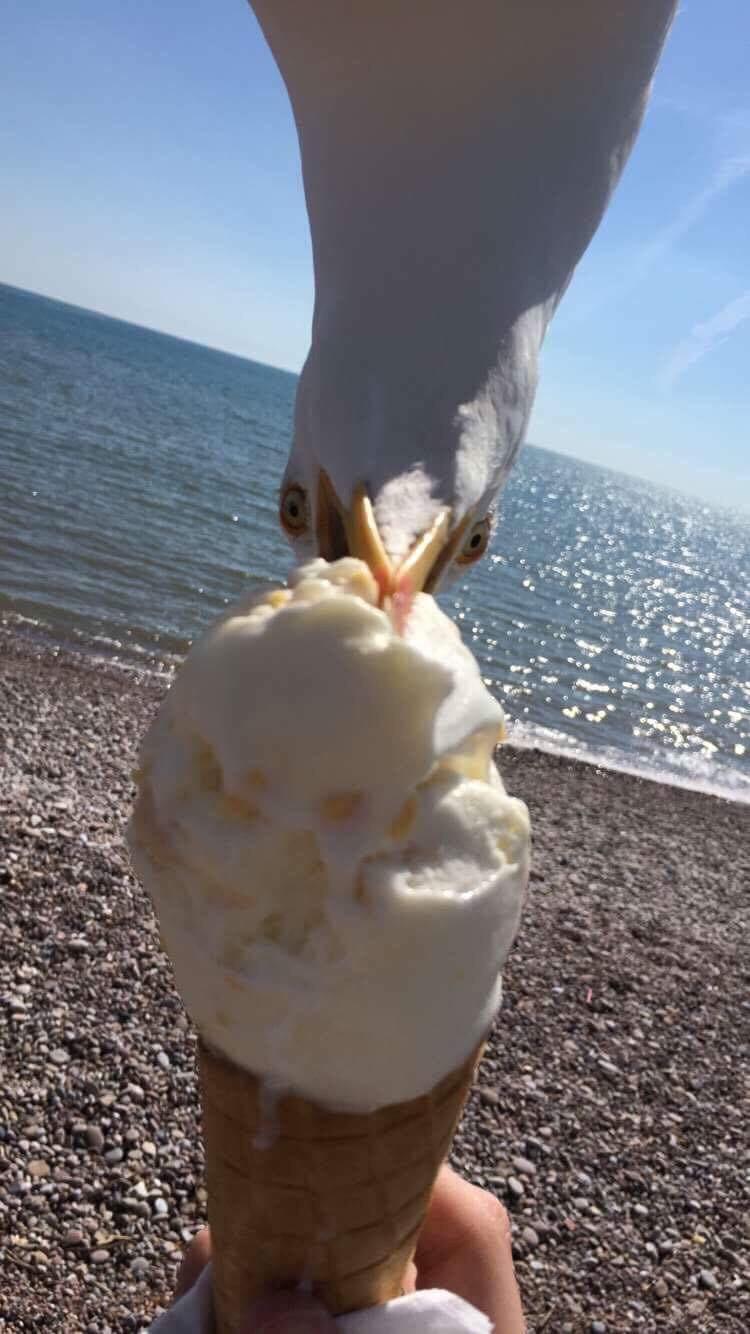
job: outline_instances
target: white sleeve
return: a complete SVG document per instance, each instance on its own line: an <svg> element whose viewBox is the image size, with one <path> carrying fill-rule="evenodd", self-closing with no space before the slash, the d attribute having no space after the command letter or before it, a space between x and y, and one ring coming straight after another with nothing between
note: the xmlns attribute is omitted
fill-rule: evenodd
<svg viewBox="0 0 750 1334"><path fill-rule="evenodd" d="M338 1317L336 1322L342 1334L491 1334L492 1326L489 1320L469 1303L452 1293L437 1289L421 1291L366 1310ZM152 1324L148 1334L212 1334L213 1329L210 1266L207 1266L192 1289Z"/></svg>

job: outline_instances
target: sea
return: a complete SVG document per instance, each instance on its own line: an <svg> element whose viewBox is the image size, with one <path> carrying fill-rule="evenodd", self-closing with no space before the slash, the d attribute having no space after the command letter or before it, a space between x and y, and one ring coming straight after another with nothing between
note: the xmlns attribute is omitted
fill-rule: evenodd
<svg viewBox="0 0 750 1334"><path fill-rule="evenodd" d="M205 625L244 590L284 579L291 557L277 521L277 490L290 438L296 376L286 372L0 284L0 616L20 635L144 673L169 674ZM485 682L505 707L512 743L569 755L593 764L750 802L750 516L543 448L527 445L504 492L493 547L482 563L439 598L480 663Z"/></svg>

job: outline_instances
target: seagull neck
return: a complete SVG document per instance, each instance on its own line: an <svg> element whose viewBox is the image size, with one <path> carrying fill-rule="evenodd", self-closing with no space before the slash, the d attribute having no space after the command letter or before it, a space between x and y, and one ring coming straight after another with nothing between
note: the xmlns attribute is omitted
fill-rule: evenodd
<svg viewBox="0 0 750 1334"><path fill-rule="evenodd" d="M675 5L675 0L629 0L625 5L583 0L551 5L548 0L475 0L467 7L450 0L384 0L371 4L329 0L324 4L300 4L298 0L254 0L254 6L287 83L298 127L316 274L318 322L367 321L391 336L394 305L419 321L447 305L462 319L494 302L498 337L514 312L556 303L599 222L637 133L649 84Z"/></svg>

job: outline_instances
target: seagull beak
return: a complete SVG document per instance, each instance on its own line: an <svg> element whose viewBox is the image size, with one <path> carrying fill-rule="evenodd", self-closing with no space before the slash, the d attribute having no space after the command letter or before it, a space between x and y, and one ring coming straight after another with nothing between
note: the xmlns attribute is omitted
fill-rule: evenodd
<svg viewBox="0 0 750 1334"><path fill-rule="evenodd" d="M381 591L381 600L391 594L393 581L393 564L385 548L377 526L371 501L365 490L364 486L360 484L355 490L350 509L344 516L344 521L349 551L350 555L362 560L368 565Z"/></svg>
<svg viewBox="0 0 750 1334"><path fill-rule="evenodd" d="M431 525L417 540L400 564L395 565L386 549L376 523L373 506L364 484L356 486L349 509L342 505L326 472L322 469L319 476L316 533L319 554L328 561L347 555L363 560L369 567L381 591L381 600L398 596L410 598L419 591L432 591L461 540L465 523L460 524L454 532L450 532L451 510L445 506L438 512Z"/></svg>

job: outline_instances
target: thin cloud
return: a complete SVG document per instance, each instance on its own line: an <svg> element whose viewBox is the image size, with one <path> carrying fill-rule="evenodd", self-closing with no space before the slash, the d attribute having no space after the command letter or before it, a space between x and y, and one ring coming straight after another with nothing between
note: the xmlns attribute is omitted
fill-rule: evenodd
<svg viewBox="0 0 750 1334"><path fill-rule="evenodd" d="M643 278L662 257L700 220L719 197L750 174L750 152L730 155L721 161L708 184L683 206L673 221L656 234L652 239L644 244L635 259L628 275L630 282Z"/></svg>
<svg viewBox="0 0 750 1334"><path fill-rule="evenodd" d="M695 364L722 344L750 317L750 288L726 304L710 319L697 323L686 337L678 343L668 360L661 377L663 384L668 388L672 388L680 377Z"/></svg>
<svg viewBox="0 0 750 1334"><path fill-rule="evenodd" d="M707 213L724 194L750 177L750 111L743 109L730 115L705 117L710 120L717 160L707 184L687 201L672 220L639 245L630 259L611 282L602 284L595 295L579 304L576 321L588 320L603 306L611 306L646 279L677 244Z"/></svg>

